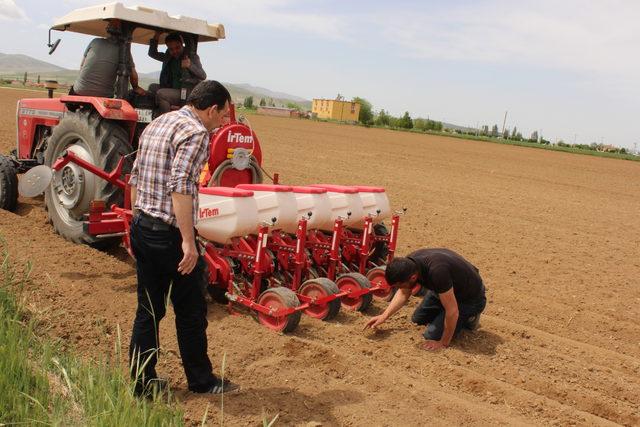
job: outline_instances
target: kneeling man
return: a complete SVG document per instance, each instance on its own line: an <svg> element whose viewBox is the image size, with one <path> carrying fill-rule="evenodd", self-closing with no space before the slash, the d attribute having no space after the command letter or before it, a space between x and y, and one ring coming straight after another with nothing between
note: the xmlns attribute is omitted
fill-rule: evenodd
<svg viewBox="0 0 640 427"><path fill-rule="evenodd" d="M485 288L477 268L457 253L447 249L420 249L404 257L397 257L387 266L385 275L387 282L397 291L386 310L380 315L371 318L365 326L375 328L383 323L408 302L413 288L418 284L426 290L426 295L413 314L412 321L420 325L428 325L423 334L426 340L423 347L428 350L436 350L448 346L455 335L463 328L474 330L478 327L480 314L486 307Z"/></svg>

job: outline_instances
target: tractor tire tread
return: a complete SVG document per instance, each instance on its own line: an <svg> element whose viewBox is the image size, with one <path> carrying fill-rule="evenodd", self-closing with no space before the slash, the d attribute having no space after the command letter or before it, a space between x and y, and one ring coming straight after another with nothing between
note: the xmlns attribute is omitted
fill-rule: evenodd
<svg viewBox="0 0 640 427"><path fill-rule="evenodd" d="M17 171L11 159L5 156L0 155L0 209L9 211L13 211L17 208L18 192L18 186Z"/></svg>
<svg viewBox="0 0 640 427"><path fill-rule="evenodd" d="M62 140L68 132L74 132L81 136L94 158L92 163L110 173L116 166L121 156L132 153L132 149L129 139L129 135L122 125L115 121L104 119L95 111L79 111L66 114L59 124L55 126L50 137L45 150L45 164L51 165L66 147L58 146L58 141ZM49 188L45 193L45 197L48 219L52 224L55 231L66 239L76 243L84 243L96 246L109 244L67 224L64 220L60 218L55 208L48 206L55 198L51 193L53 189ZM106 181L96 177L93 200L104 200L108 210L113 204L121 205L124 198L123 192L119 189ZM132 167L131 159L126 160L122 172L122 177L130 171Z"/></svg>

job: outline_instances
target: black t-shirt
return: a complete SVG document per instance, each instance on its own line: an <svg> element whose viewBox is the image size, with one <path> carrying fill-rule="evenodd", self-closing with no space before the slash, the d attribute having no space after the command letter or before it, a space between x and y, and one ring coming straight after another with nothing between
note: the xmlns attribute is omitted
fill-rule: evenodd
<svg viewBox="0 0 640 427"><path fill-rule="evenodd" d="M424 249L418 250L408 255L407 258L411 259L418 265L419 273L418 281L421 286L438 294L444 293L453 287L455 296L457 301L462 302L470 301L480 297L483 284L477 268L461 256L453 251L442 248Z"/></svg>

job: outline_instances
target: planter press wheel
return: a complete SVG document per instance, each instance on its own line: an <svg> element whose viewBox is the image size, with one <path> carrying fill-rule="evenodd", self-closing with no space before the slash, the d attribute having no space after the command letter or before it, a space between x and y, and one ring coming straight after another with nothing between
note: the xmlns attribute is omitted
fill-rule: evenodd
<svg viewBox="0 0 640 427"><path fill-rule="evenodd" d="M341 291L352 292L359 291L362 289L367 289L371 287L368 279L364 275L357 273L348 273L341 276L336 280L336 284ZM373 299L371 292L357 297L351 297L348 295L342 296L342 305L346 308L353 311L365 311L370 305Z"/></svg>
<svg viewBox="0 0 640 427"><path fill-rule="evenodd" d="M298 307L300 303L295 293L288 288L280 287L276 287L268 289L261 294L258 299L258 304L265 306L276 311L280 309ZM297 311L287 316L279 316L277 317L258 312L258 321L266 327L275 331L285 333L293 331L297 326L300 320L301 315L301 311Z"/></svg>
<svg viewBox="0 0 640 427"><path fill-rule="evenodd" d="M379 285L388 285L386 280L385 275L386 266L374 268L368 271L366 276L372 286ZM380 289L372 292L373 296L379 299L387 300L392 293L391 287L387 287L386 289Z"/></svg>
<svg viewBox="0 0 640 427"><path fill-rule="evenodd" d="M327 278L315 278L306 281L302 284L298 292L300 294L312 298L321 299L340 292L339 288L334 282ZM303 312L308 316L322 320L330 320L336 317L339 312L342 303L338 297L324 305L311 305Z"/></svg>

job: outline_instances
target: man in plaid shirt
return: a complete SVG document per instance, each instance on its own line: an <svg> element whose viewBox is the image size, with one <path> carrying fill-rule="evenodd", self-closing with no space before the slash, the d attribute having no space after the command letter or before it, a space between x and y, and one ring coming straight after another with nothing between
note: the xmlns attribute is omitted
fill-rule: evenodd
<svg viewBox="0 0 640 427"><path fill-rule="evenodd" d="M196 248L194 226L197 220L198 202L198 178L208 158L210 132L221 125L229 111L230 95L226 88L216 81L203 81L193 89L187 100L187 105L179 110L163 114L146 127L140 138L138 153L131 175L133 218L131 226L131 244L137 263L138 293L138 306L133 326L130 348L131 366L138 394L147 394L166 385L166 381L158 380L155 368L159 347L159 323L165 314L168 294L173 304L179 348L189 388L193 392L218 394L239 388L234 383L221 380L213 374L211 363L207 353L206 318L207 308L202 289L205 284L204 263Z"/></svg>

